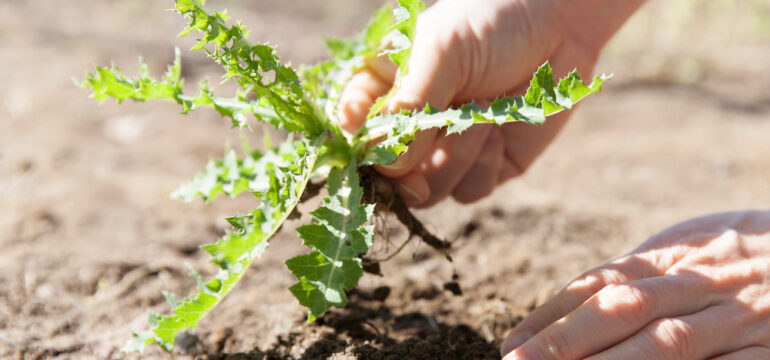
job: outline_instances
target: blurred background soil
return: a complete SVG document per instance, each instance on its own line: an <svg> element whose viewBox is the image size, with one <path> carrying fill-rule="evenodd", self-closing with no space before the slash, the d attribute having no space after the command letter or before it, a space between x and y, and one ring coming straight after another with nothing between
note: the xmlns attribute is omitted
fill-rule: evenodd
<svg viewBox="0 0 770 360"><path fill-rule="evenodd" d="M334 310L313 325L304 323L306 314L286 289L294 280L280 259L304 252L290 226L286 226L232 294L192 332L180 337L174 358L233 359L295 358L316 359L496 359L498 344L510 327L581 272L625 253L656 232L688 218L715 212L769 207L770 192L770 3L760 0L652 0L607 47L597 71L616 74L614 80L578 110L558 140L525 175L501 187L490 198L466 207L450 201L417 213L432 230L458 244L452 264L415 240L382 268L383 278L366 274L347 309ZM204 166L209 158L223 155L226 145L239 148L240 136L210 110L182 117L174 104L97 104L71 82L99 64L114 62L133 75L139 53L158 75L173 58L173 47L190 48L192 39L174 37L185 24L179 16L164 11L172 2L143 0L76 1L4 0L0 2L0 180L0 359L77 359L138 358L118 352L131 332L146 328L146 308L167 312L161 290L187 295L195 286L185 273L185 262L209 274L213 269L198 246L213 240L227 227L223 217L244 212L256 204L250 197L187 205L169 199L168 193ZM295 64L312 63L325 57L321 36L346 36L358 31L381 1L348 1L210 0L210 8L225 9L252 29L251 39L277 44L279 55ZM191 87L201 78L218 79L218 68L201 54L182 51L184 72ZM404 242L405 234L390 217L378 219L384 230L377 243L377 254L384 255ZM149 347L143 358L169 358L156 347ZM262 136L258 129L245 134L257 142Z"/></svg>

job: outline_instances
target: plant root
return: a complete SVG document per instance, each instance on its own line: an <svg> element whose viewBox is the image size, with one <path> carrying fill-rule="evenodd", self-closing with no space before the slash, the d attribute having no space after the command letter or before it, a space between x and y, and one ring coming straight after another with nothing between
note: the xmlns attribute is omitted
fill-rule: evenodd
<svg viewBox="0 0 770 360"><path fill-rule="evenodd" d="M359 169L361 181L364 192L364 202L377 205L377 210L383 210L392 212L397 218L407 229L410 235L409 236L415 235L422 239L424 243L441 253L451 262L453 258L448 254L452 246L450 242L440 239L428 231L419 219L416 218L395 191L391 182L380 175L370 167L363 167Z"/></svg>

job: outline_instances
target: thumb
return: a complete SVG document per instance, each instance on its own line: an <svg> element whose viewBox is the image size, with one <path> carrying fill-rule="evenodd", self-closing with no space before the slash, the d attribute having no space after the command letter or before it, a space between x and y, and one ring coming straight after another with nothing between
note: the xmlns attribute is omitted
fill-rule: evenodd
<svg viewBox="0 0 770 360"><path fill-rule="evenodd" d="M445 55L446 51L441 51L434 45L420 43L427 42L418 33L409 62L409 72L401 79L396 81L397 88L388 103L386 108L388 112L395 112L403 110L422 110L427 103L436 108L445 109L450 105L459 87L457 83L457 75L458 69L456 61ZM424 157L430 149L437 134L436 128L426 131L417 133L407 153L401 156L395 163L385 166L374 166L378 171L387 177L398 177L409 173Z"/></svg>
<svg viewBox="0 0 770 360"><path fill-rule="evenodd" d="M414 110L421 109L427 104L440 109L444 109L450 105L460 88L459 79L460 69L457 57L449 56L449 49L438 47L434 41L428 41L425 36L421 37L418 31L409 61L409 72L401 79L396 80L397 88L388 105L388 110L392 112L403 110Z"/></svg>
<svg viewBox="0 0 770 360"><path fill-rule="evenodd" d="M427 103L438 108L445 108L450 104L452 95L450 92L442 90L447 85L436 85L438 79L423 72L415 71L420 67L412 67L410 73L404 77L400 87L396 91L389 101L387 108L387 112L396 112L402 110L422 110ZM401 177L408 173L419 164L430 151L439 132L438 129L429 129L425 131L419 131L410 145L406 153L401 155L396 162L386 165L376 165L375 169L387 177ZM429 69L430 65L421 65Z"/></svg>

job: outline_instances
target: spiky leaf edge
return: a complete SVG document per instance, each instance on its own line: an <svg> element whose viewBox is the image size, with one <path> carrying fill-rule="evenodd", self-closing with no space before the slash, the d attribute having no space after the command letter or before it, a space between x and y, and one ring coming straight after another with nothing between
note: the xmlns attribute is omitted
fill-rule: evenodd
<svg viewBox="0 0 770 360"><path fill-rule="evenodd" d="M264 152L252 151L242 157L238 156L234 150L230 150L220 159L211 159L204 170L195 175L193 179L183 184L171 194L172 198L188 202L192 201L196 197L200 197L207 203L213 201L220 193L232 198L244 192L259 193L266 191L269 187L269 172L272 165L287 166L297 160L297 149L299 140L294 140L291 136L275 148L271 148Z"/></svg>
<svg viewBox="0 0 770 360"><path fill-rule="evenodd" d="M546 61L535 73L528 89L524 95L513 97L504 97L494 100L486 110L473 102L459 107L441 111L429 105L418 111L403 111L398 113L377 115L368 120L357 134L358 142L367 143L376 139L381 139L376 146L368 148L361 156L363 164L390 163L396 160L397 156L406 151L416 132L432 128L446 127L446 134L462 133L474 124L489 123L500 125L511 122L524 122L535 125L543 124L546 117L571 108L591 94L601 91L603 82L611 79L611 75L596 76L590 85L586 85L576 71L571 72L556 85L550 65Z"/></svg>
<svg viewBox="0 0 770 360"><path fill-rule="evenodd" d="M257 194L262 203L248 215L228 219L235 229L229 232L217 242L203 247L208 252L214 257L212 262L221 268L219 273L206 283L193 271L189 271L198 284L198 293L180 301L171 296L165 295L172 307L173 315L162 316L150 311L149 317L150 329L141 333L135 333L124 348L126 352L143 350L146 345L155 342L168 352L173 351L175 335L180 332L196 326L199 320L221 301L242 276L251 263L263 253L271 236L277 231L298 203L313 170L320 148L318 139L302 141L297 151L300 156L296 163L286 167L277 167L270 172L270 188L262 194Z"/></svg>
<svg viewBox="0 0 770 360"><path fill-rule="evenodd" d="M287 267L300 280L289 289L304 307L309 308L308 321L312 322L331 306L344 307L348 301L346 291L356 285L363 274L363 269L359 256L366 253L372 244L374 230L372 225L367 225L374 211L374 205L361 205L363 190L359 182L356 159L352 159L344 170L333 169L327 180L329 193L320 207L311 213L313 224L301 226L296 229L304 245L314 250L311 253L297 256L286 261Z"/></svg>

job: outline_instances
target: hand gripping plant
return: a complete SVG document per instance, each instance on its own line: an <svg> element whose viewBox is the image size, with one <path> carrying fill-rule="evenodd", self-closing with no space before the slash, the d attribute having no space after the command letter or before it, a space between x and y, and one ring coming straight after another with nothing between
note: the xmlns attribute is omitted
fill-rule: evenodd
<svg viewBox="0 0 770 360"><path fill-rule="evenodd" d="M190 20L180 37L195 32L200 37L192 50L201 50L225 69L224 81L234 81L239 87L234 97L216 97L205 80L201 82L199 95L191 96L183 93L179 55L160 81L150 78L146 63L140 62L138 78L126 78L117 67L99 67L79 84L93 90L93 98L102 101L111 96L118 101L171 100L181 105L184 113L209 106L232 121L233 127L243 128L249 125L248 115L294 134L277 147L239 157L231 150L220 160L211 161L193 180L181 186L172 196L187 201L199 196L209 202L220 194L234 196L247 191L260 200L260 205L245 215L227 218L233 228L216 242L203 246L220 270L214 277L206 281L191 269L190 274L198 284L198 292L182 300L164 293L174 314L165 316L150 312L148 331L134 334L124 350L139 351L153 341L167 351L172 351L175 336L180 332L196 326L199 320L224 298L242 276L252 262L263 254L271 237L291 214L298 203L316 194L326 184L328 194L319 208L311 212L312 223L298 227L296 232L311 252L286 260L286 265L299 281L289 288L301 304L309 309L308 321L313 321L331 306L344 307L347 302L346 291L355 286L368 265L363 257L372 245L374 228L370 223L377 202L384 202L410 230L433 247L446 252L450 245L429 234L412 216L384 182L368 169L370 165L391 163L405 150L417 131L445 126L447 134L460 133L477 123L503 123L521 121L532 124L542 124L547 116L569 108L589 94L599 91L607 77L596 77L591 85L586 85L575 71L556 84L547 62L537 70L524 96L498 98L485 110L473 103L446 110L438 110L429 105L420 111L380 114L375 110L362 128L353 135L340 130L336 108L342 86L369 56L388 55L398 67L396 86L407 72L417 15L425 6L420 0L398 0L398 7L385 6L376 12L366 29L354 40L327 40L333 59L298 71L280 62L273 48L266 44L252 44L247 39L248 30L240 23L228 25L226 12L206 12L203 0L175 0L175 10ZM379 109L388 100L386 96L377 101L374 109ZM380 46L385 35L391 40L388 49Z"/></svg>

